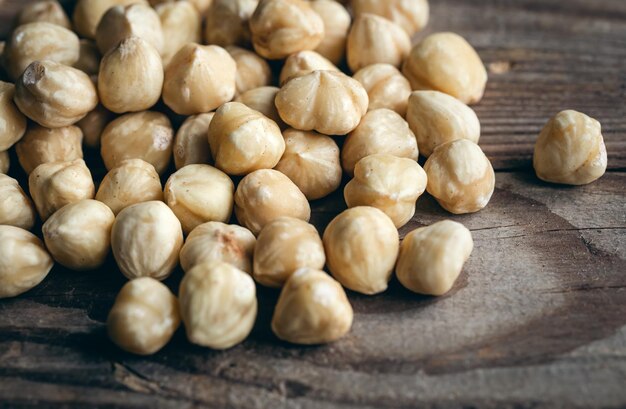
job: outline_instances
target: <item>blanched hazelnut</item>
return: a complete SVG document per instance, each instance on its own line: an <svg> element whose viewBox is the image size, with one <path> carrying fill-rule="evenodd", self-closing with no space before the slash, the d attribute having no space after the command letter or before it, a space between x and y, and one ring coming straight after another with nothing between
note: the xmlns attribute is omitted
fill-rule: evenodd
<svg viewBox="0 0 626 409"><path fill-rule="evenodd" d="M44 0L28 4L19 12L17 19L17 26L35 22L46 22L58 25L67 29L71 29L71 25L68 17L59 2L55 0Z"/></svg>
<svg viewBox="0 0 626 409"><path fill-rule="evenodd" d="M402 71L411 84L413 90L437 90L448 94L467 104L476 103L482 99L487 81L487 73L484 65L479 56L471 45L462 37L454 33L436 33L428 36L413 48L404 63Z"/></svg>
<svg viewBox="0 0 626 409"><path fill-rule="evenodd" d="M8 151L0 151L0 174L4 174L8 173L10 166L10 159Z"/></svg>
<svg viewBox="0 0 626 409"><path fill-rule="evenodd" d="M204 16L208 10L211 6L214 0L185 0L188 2L192 5L194 6L201 16Z"/></svg>
<svg viewBox="0 0 626 409"><path fill-rule="evenodd" d="M285 143L279 128L274 121L238 102L232 102L223 105L217 111L209 127L208 138L212 154L215 161L215 166L230 175L244 175L256 170L273 168L279 161L285 149Z"/></svg>
<svg viewBox="0 0 626 409"><path fill-rule="evenodd" d="M43 281L53 266L53 261L41 242L35 235L23 229L14 226L0 225L0 268L0 299L17 296L35 287Z"/></svg>
<svg viewBox="0 0 626 409"><path fill-rule="evenodd" d="M377 0L352 0L351 3L356 16L366 13L372 13L387 18L400 26L411 36L420 31L427 25L429 18L429 7L428 0L387 0L383 1Z"/></svg>
<svg viewBox="0 0 626 409"><path fill-rule="evenodd" d="M189 43L199 43L201 40L202 18L197 9L189 1L178 1L158 5L155 9L160 19L164 39L163 54L163 65L167 66L176 53L185 45Z"/></svg>
<svg viewBox="0 0 626 409"><path fill-rule="evenodd" d="M341 152L342 165L346 173L352 175L357 162L369 155L384 153L416 161L419 153L416 139L405 120L395 112L387 109L378 109L367 113L357 128L347 137Z"/></svg>
<svg viewBox="0 0 626 409"><path fill-rule="evenodd" d="M96 31L97 27L103 16L110 8L119 5L123 6L137 3L148 4L146 0L78 0L74 9L72 18L75 29L81 36L90 39L95 39Z"/></svg>
<svg viewBox="0 0 626 409"><path fill-rule="evenodd" d="M570 110L559 113L549 121L540 134L535 146L534 157L534 168L538 177L547 182L575 185L583 185L593 182L603 176L607 167L607 153L601 130L601 126L598 121L582 113Z"/></svg>
<svg viewBox="0 0 626 409"><path fill-rule="evenodd" d="M333 0L318 0L310 3L310 5L317 14L322 18L324 25L324 37L322 41L315 50L334 64L338 64L344 59L347 38L351 23L351 16L344 6Z"/></svg>
<svg viewBox="0 0 626 409"><path fill-rule="evenodd" d="M213 261L221 261L231 264L242 271L252 275L252 258L257 238L247 229L237 225L229 225L219 222L209 222L196 227L189 235L180 253L180 261L182 269L187 272L197 265Z"/></svg>
<svg viewBox="0 0 626 409"><path fill-rule="evenodd" d="M311 214L310 206L305 196L289 178L280 172L269 169L262 169L251 173L242 179L237 188L235 195L235 213L239 222L257 235L265 225L278 218L285 216L297 218L308 222Z"/></svg>
<svg viewBox="0 0 626 409"><path fill-rule="evenodd" d="M211 154L207 136L209 127L215 113L207 113L188 117L183 123L176 134L173 150L174 160L176 168L179 169L187 165L194 164L207 164L211 162Z"/></svg>
<svg viewBox="0 0 626 409"><path fill-rule="evenodd" d="M247 50L236 46L228 46L226 49L235 62L237 67L236 82L236 95L244 93L249 90L269 85L272 80L272 73L267 61L252 51Z"/></svg>
<svg viewBox="0 0 626 409"><path fill-rule="evenodd" d="M469 257L473 249L473 241L471 233L466 227L459 223L446 220L413 231L406 236L402 243L395 274L403 286L416 293L439 296L449 291L460 274L464 264Z"/></svg>
<svg viewBox="0 0 626 409"><path fill-rule="evenodd" d="M44 224L42 228L45 243L53 258L62 265L75 270L89 270L97 268L103 264L109 252L110 244L111 230L115 217L112 211L104 204L95 200L84 200L64 206L54 213Z"/></svg>
<svg viewBox="0 0 626 409"><path fill-rule="evenodd" d="M99 71L101 56L97 47L94 41L86 39L81 39L80 42L79 56L78 60L74 63L73 67L82 71L89 75L97 75Z"/></svg>
<svg viewBox="0 0 626 409"><path fill-rule="evenodd" d="M164 49L164 37L159 17L155 10L147 5L139 3L136 3L125 6L120 5L112 7L106 11L98 25L95 38L98 48L103 55L118 45L123 39L134 36L141 38L150 44L156 49L158 53L163 53Z"/></svg>
<svg viewBox="0 0 626 409"><path fill-rule="evenodd" d="M104 130L101 137L101 155L108 170L118 166L126 159L141 159L153 165L158 173L163 173L167 168L171 160L173 140L173 131L170 121L164 114L150 111L145 111L123 115L111 122Z"/></svg>
<svg viewBox="0 0 626 409"><path fill-rule="evenodd" d="M268 59L281 59L299 51L308 50L313 50L318 47L324 37L324 24L322 18L311 8L310 3L302 0L261 0L249 21L253 45L257 53Z"/></svg>
<svg viewBox="0 0 626 409"><path fill-rule="evenodd" d="M454 214L461 214L477 212L487 205L494 191L495 183L495 173L489 160L478 145L466 139L462 139L441 144L426 161L424 168L428 177L427 191L434 197L443 208Z"/></svg>
<svg viewBox="0 0 626 409"><path fill-rule="evenodd" d="M359 82L342 73L330 71L315 71L307 75L292 80L283 86L276 97L275 104L282 119L288 124L294 128L302 130L314 130L327 135L344 135L355 129L367 111L369 101L366 91Z"/></svg>
<svg viewBox="0 0 626 409"><path fill-rule="evenodd" d="M250 90L236 97L235 102L239 102L242 103L250 108L259 112L275 122L282 129L288 128L278 113L275 103L276 96L280 89L281 88L270 86L264 86L266 87L261 87Z"/></svg>
<svg viewBox="0 0 626 409"><path fill-rule="evenodd" d="M13 101L15 90L15 86L10 83L0 81L0 151L6 151L22 138L26 130L27 121L25 117L17 108Z"/></svg>
<svg viewBox="0 0 626 409"><path fill-rule="evenodd" d="M204 39L206 43L222 46L235 45L246 45L250 43L250 31L248 21L255 10L259 0L214 0L207 11L205 24Z"/></svg>
<svg viewBox="0 0 626 409"><path fill-rule="evenodd" d="M180 324L179 308L177 299L166 286L158 281L148 277L144 277L130 281L123 286L107 318L107 329L110 339L119 347L126 351L140 355L147 355L154 354L166 345L172 337Z"/></svg>
<svg viewBox="0 0 626 409"><path fill-rule="evenodd" d="M31 201L21 188L16 180L0 172L0 225L9 225L21 228L29 231L33 226L35 221L35 212Z"/></svg>
<svg viewBox="0 0 626 409"><path fill-rule="evenodd" d="M100 201L107 205L116 215L126 207L139 203L151 201L160 201L164 198L158 173L152 165L140 159L129 159L122 162L107 173L103 179L96 194L96 200Z"/></svg>
<svg viewBox="0 0 626 409"><path fill-rule="evenodd" d="M301 269L292 275L287 281L281 293L273 315L272 328L277 337L290 343L309 345L329 343L338 340L349 332L353 321L353 311L345 292L339 283L323 271L311 269Z"/></svg>
<svg viewBox="0 0 626 409"><path fill-rule="evenodd" d="M333 219L324 232L323 241L326 253L328 267L332 275L344 286L354 291L370 295L380 293L386 290L398 255L399 247L399 235L391 219L380 210L373 207L354 207L343 212Z"/></svg>
<svg viewBox="0 0 626 409"><path fill-rule="evenodd" d="M114 118L114 114L109 111L101 105L98 105L94 110L90 112L82 119L75 124L83 131L83 141L85 145L91 148L99 148L102 133L104 129Z"/></svg>
<svg viewBox="0 0 626 409"><path fill-rule="evenodd" d="M24 136L16 146L16 151L20 164L26 173L30 174L36 167L44 163L57 162L65 162L83 158L82 143L83 136L80 128L73 126L52 129L46 128L36 125L32 125L27 131Z"/></svg>
<svg viewBox="0 0 626 409"><path fill-rule="evenodd" d="M160 201L149 201L128 206L118 214L113 225L111 236L112 253L121 271L127 278L132 279L140 277L151 277L158 280L163 280L168 277L177 265L179 258L179 253L183 243L183 234L180 222L168 206Z"/></svg>
<svg viewBox="0 0 626 409"><path fill-rule="evenodd" d="M96 107L98 100L96 89L89 77L83 71L51 61L36 61L28 66L16 84L15 96L14 100L21 112L31 119L44 127L53 128L68 126L77 122Z"/></svg>
<svg viewBox="0 0 626 409"><path fill-rule="evenodd" d="M291 79L303 76L309 74L314 71L318 71L322 70L339 72L340 70L330 61L316 52L307 50L295 53L289 56L286 60L279 77L280 84L283 85Z"/></svg>
<svg viewBox="0 0 626 409"><path fill-rule="evenodd" d="M353 78L361 83L368 93L369 101L368 110L372 110L384 108L390 109L396 112L403 117L406 115L408 102L409 97L411 93L411 87L409 82L401 73L398 69L391 65L387 64L373 64L363 68L355 73Z"/></svg>
<svg viewBox="0 0 626 409"><path fill-rule="evenodd" d="M420 153L425 157L429 157L437 146L447 142L459 139L466 139L478 144L481 131L480 123L476 114L472 109L454 97L437 91L415 91L410 95L407 116L407 120L411 129L416 136Z"/></svg>
<svg viewBox="0 0 626 409"><path fill-rule="evenodd" d="M286 145L285 153L275 168L289 177L304 194L308 200L314 200L322 198L335 191L341 183L342 173L339 148L332 138L312 131L307 132L289 129L283 133Z"/></svg>
<svg viewBox="0 0 626 409"><path fill-rule="evenodd" d="M236 91L236 79L237 67L235 62L225 49L218 46L202 46L198 44L190 43L181 48L169 64L165 72L165 77L163 89L163 101L175 112L182 115L190 115L209 112L232 100Z"/></svg>

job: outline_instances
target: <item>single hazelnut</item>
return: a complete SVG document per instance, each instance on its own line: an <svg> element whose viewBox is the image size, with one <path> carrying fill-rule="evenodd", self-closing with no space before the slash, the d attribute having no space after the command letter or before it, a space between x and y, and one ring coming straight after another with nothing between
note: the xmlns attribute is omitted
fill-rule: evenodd
<svg viewBox="0 0 626 409"><path fill-rule="evenodd" d="M355 73L353 78L361 83L367 92L369 99L369 103L368 110L372 110L384 108L390 109L396 112L402 117L406 116L408 101L411 91L411 87L409 82L396 67L388 64L373 64L359 70Z"/></svg>
<svg viewBox="0 0 626 409"><path fill-rule="evenodd" d="M188 117L183 123L177 132L174 142L173 152L176 169L192 164L207 164L212 161L210 149L207 136L209 127L215 113L206 113Z"/></svg>
<svg viewBox="0 0 626 409"><path fill-rule="evenodd" d="M217 45L224 47L230 45L240 45L244 46L250 44L250 32L248 21L255 10L259 0L214 0L206 13L204 36L205 43Z"/></svg>
<svg viewBox="0 0 626 409"><path fill-rule="evenodd" d="M403 286L414 292L421 294L439 296L449 292L459 276L464 264L468 259L473 249L473 241L471 233L466 227L459 223L446 220L413 231L406 236L402 243L396 269L396 275Z"/></svg>
<svg viewBox="0 0 626 409"><path fill-rule="evenodd" d="M82 130L83 136L83 141L85 145L91 148L99 148L102 133L105 128L114 118L114 114L109 111L100 104L96 108L90 112L82 119L75 124Z"/></svg>
<svg viewBox="0 0 626 409"><path fill-rule="evenodd" d="M324 25L324 38L315 50L316 51L336 65L340 63L344 58L347 38L351 23L351 16L345 7L333 0L318 0L310 3L311 8L322 18Z"/></svg>
<svg viewBox="0 0 626 409"><path fill-rule="evenodd" d="M202 34L202 19L200 14L194 5L187 1L179 1L157 5L155 9L160 19L164 39L163 54L163 66L167 66L177 52L185 45L189 43L200 43Z"/></svg>
<svg viewBox="0 0 626 409"><path fill-rule="evenodd" d="M234 101L242 103L252 109L261 113L275 122L282 129L286 129L288 126L284 123L277 110L275 103L276 96L280 89L281 88L270 86L264 86L247 91L237 96Z"/></svg>
<svg viewBox="0 0 626 409"><path fill-rule="evenodd" d="M291 55L285 60L285 63L281 71L279 79L281 86L293 78L301 77L315 71L322 71L320 70L340 72L340 71L334 64L324 57L314 51L307 50L298 52Z"/></svg>
<svg viewBox="0 0 626 409"><path fill-rule="evenodd" d="M0 151L0 174L7 174L10 168L10 159L8 151Z"/></svg>
<svg viewBox="0 0 626 409"><path fill-rule="evenodd" d="M154 9L147 5L139 3L134 3L126 6L119 5L110 8L105 13L97 26L95 39L98 47L103 56L110 50L117 46L123 39L135 36L141 38L153 46L160 55L164 50L164 37L159 16Z"/></svg>
<svg viewBox="0 0 626 409"><path fill-rule="evenodd" d="M252 51L247 50L236 46L228 46L226 49L235 62L237 67L236 80L236 94L239 95L249 90L269 85L272 81L272 73L269 65L267 61Z"/></svg>
<svg viewBox="0 0 626 409"><path fill-rule="evenodd" d="M21 228L29 231L34 225L35 219L35 214L32 202L24 192L16 180L0 172L0 225L9 225Z"/></svg>
<svg viewBox="0 0 626 409"><path fill-rule="evenodd" d="M433 154L429 157L424 166L428 179L427 191L433 196L444 209L455 214L463 214L476 212L486 207L494 191L495 183L495 173L489 160L478 145L466 139L461 139L442 144L434 150Z"/></svg>
<svg viewBox="0 0 626 409"><path fill-rule="evenodd" d="M326 254L328 267L332 275L344 286L354 291L369 295L380 293L386 290L392 274L399 250L399 235L391 219L379 209L372 207L354 207L343 212L333 219L324 232L323 241Z"/></svg>
<svg viewBox="0 0 626 409"><path fill-rule="evenodd" d="M0 151L6 151L22 138L26 130L27 123L26 118L18 109L13 100L15 92L15 86L10 83L0 81Z"/></svg>
<svg viewBox="0 0 626 409"><path fill-rule="evenodd" d="M82 71L89 75L97 75L100 68L101 56L96 44L93 40L81 39L79 43L80 44L78 60L72 66Z"/></svg>
<svg viewBox="0 0 626 409"><path fill-rule="evenodd" d="M16 153L21 166L27 174L30 174L35 168L44 163L57 162L66 162L79 159L83 159L82 142L83 138L82 131L77 126L71 126L51 129L35 125L29 127L24 136L16 146Z"/></svg>
<svg viewBox="0 0 626 409"><path fill-rule="evenodd" d="M375 0L352 0L351 4L355 15L358 16L365 13L375 14L388 19L399 25L406 31L409 36L412 36L423 29L427 25L429 18L429 5L428 0L387 0L383 1Z"/></svg>
<svg viewBox="0 0 626 409"><path fill-rule="evenodd" d="M28 4L22 8L18 15L16 25L18 26L35 22L45 22L58 25L67 29L71 29L71 24L67 15L58 1L54 0L44 0Z"/></svg>
<svg viewBox="0 0 626 409"><path fill-rule="evenodd" d="M95 39L97 27L105 13L112 7L120 5L123 6L136 3L147 4L149 3L145 0L78 0L74 9L72 18L74 27L80 36L89 39Z"/></svg>

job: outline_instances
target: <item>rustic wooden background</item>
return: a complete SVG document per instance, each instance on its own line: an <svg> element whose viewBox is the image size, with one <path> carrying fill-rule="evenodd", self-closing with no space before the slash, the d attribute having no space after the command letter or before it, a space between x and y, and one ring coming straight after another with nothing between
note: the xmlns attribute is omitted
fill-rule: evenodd
<svg viewBox="0 0 626 409"><path fill-rule="evenodd" d="M93 273L73 273L56 267L40 287L18 298L0 301L0 407L194 408L198 407L263 408L466 408L626 407L626 1L620 0L431 0L432 16L427 32L450 30L461 33L475 45L491 72L485 99L475 107L483 125L481 144L497 168L497 188L489 207L476 215L450 217L429 196L419 200L416 217L402 232L446 218L458 219L473 231L476 247L457 285L450 295L438 299L413 295L393 282L389 291L373 298L350 294L356 314L353 330L344 340L328 346L303 348L280 343L270 332L269 323L277 292L260 289L259 321L248 341L229 351L217 352L189 345L181 331L163 351L150 358L135 357L117 350L105 337L104 322L115 295L125 281L112 263ZM533 174L530 163L534 138L550 116L565 108L582 110L602 122L609 155L609 171L599 182L583 187L558 187L540 182ZM343 206L340 193L314 206L314 222L321 229ZM0 0L0 17L10 14L24 0ZM167 282L176 290L181 272ZM6 32L9 20L0 18L0 32Z"/></svg>

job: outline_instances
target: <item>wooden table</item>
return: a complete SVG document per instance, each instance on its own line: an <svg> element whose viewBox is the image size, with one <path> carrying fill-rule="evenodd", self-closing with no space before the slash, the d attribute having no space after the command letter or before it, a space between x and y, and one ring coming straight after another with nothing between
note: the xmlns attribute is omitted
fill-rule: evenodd
<svg viewBox="0 0 626 409"><path fill-rule="evenodd" d="M278 408L626 407L626 1L616 0L432 0L432 17L427 32L451 30L461 33L475 45L491 72L486 98L476 108L484 128L481 144L497 168L497 188L490 206L478 214L454 217L441 210L430 196L419 199L416 217L402 232L449 217L463 223L473 231L476 248L453 292L442 298L431 298L412 295L393 281L389 291L373 298L349 294L356 313L354 328L346 338L330 346L303 348L280 343L272 334L268 325L278 293L260 289L260 313L257 325L247 342L228 351L217 352L189 345L181 331L161 353L149 358L134 357L113 347L104 333L104 322L115 295L124 281L113 264L93 273L73 273L56 267L40 287L16 299L0 301L0 407L25 407ZM541 182L533 175L530 162L534 139L549 117L566 107L583 111L601 120L609 154L609 171L599 182L583 187L552 186ZM314 221L321 229L343 206L340 193L314 206ZM166 283L176 290L181 272Z"/></svg>

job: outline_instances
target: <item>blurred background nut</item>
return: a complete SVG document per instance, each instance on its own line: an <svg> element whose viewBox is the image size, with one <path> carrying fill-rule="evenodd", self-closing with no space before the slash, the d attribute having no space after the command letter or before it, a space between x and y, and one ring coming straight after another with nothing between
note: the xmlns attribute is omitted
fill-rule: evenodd
<svg viewBox="0 0 626 409"><path fill-rule="evenodd" d="M100 201L107 205L116 215L125 208L131 205L143 202L154 201L162 201L163 195L160 179L158 174L152 165L140 159L129 159L122 162L107 173L103 179L96 194L96 200Z"/></svg>
<svg viewBox="0 0 626 409"><path fill-rule="evenodd" d="M250 42L250 31L248 20L255 10L259 0L214 0L206 13L204 36L205 43L222 46L235 45L247 46Z"/></svg>
<svg viewBox="0 0 626 409"><path fill-rule="evenodd" d="M181 314L189 341L195 344L216 349L228 349L240 343L248 336L252 329L257 315L257 303L255 283L249 275L230 264L218 261L196 266L186 273L180 285L179 296Z"/></svg>
<svg viewBox="0 0 626 409"><path fill-rule="evenodd" d="M353 311L345 292L339 283L323 271L311 269L301 269L290 277L282 290L272 318L272 329L278 338L291 343L309 345L329 343L337 340L349 333L353 320Z"/></svg>
<svg viewBox="0 0 626 409"><path fill-rule="evenodd" d="M45 0L28 4L24 6L18 15L16 25L18 26L34 22L46 22L58 25L67 29L71 29L71 24L68 17L59 2L55 0Z"/></svg>
<svg viewBox="0 0 626 409"><path fill-rule="evenodd" d="M188 117L183 123L177 132L174 143L173 152L174 160L176 168L179 169L187 165L194 164L209 164L212 160L207 136L210 124L215 113L206 113Z"/></svg>
<svg viewBox="0 0 626 409"><path fill-rule="evenodd" d="M73 12L72 19L75 29L80 36L89 39L95 39L96 31L98 25L102 17L111 7L119 5L123 6L135 3L148 4L146 0L78 0Z"/></svg>
<svg viewBox="0 0 626 409"><path fill-rule="evenodd" d="M0 172L0 225L9 225L21 228L29 231L33 226L35 221L35 212L31 201L21 188L16 180Z"/></svg>
<svg viewBox="0 0 626 409"><path fill-rule="evenodd" d="M291 55L286 59L280 74L279 81L282 86L291 79L303 76L309 74L314 71L322 70L339 72L340 70L330 61L316 52L307 50L298 52Z"/></svg>
<svg viewBox="0 0 626 409"><path fill-rule="evenodd" d="M194 6L201 16L204 16L212 4L214 0L183 0L187 2L188 2Z"/></svg>
<svg viewBox="0 0 626 409"><path fill-rule="evenodd" d="M189 43L199 43L201 39L202 20L198 11L189 1L179 1L175 2L160 4L154 8L159 16L163 33L164 42L163 51L163 66L167 66L175 54L185 45Z"/></svg>
<svg viewBox="0 0 626 409"><path fill-rule="evenodd" d="M478 144L481 131L480 122L475 112L469 107L452 96L436 91L415 91L410 95L407 115L406 117L410 127L416 136L420 153L425 157L429 157L437 146L447 142L459 139L466 139Z"/></svg>
<svg viewBox="0 0 626 409"><path fill-rule="evenodd" d="M427 0L387 0L383 1L377 0L351 0L351 4L355 15L358 16L367 13L372 13L387 18L400 26L411 36L420 31L427 25L429 18L429 5Z"/></svg>
<svg viewBox="0 0 626 409"><path fill-rule="evenodd" d="M183 234L180 222L166 204L160 201L149 201L128 206L118 214L112 228L111 237L112 252L120 270L127 278L132 279L140 277L151 277L158 280L163 280L168 277L177 265L179 258L179 253L183 243Z"/></svg>
<svg viewBox="0 0 626 409"><path fill-rule="evenodd" d="M241 94L235 98L235 102L240 102L252 109L261 113L275 122L282 129L286 129L287 127L278 113L275 103L276 94L281 90L277 87L269 86L265 86L246 91L245 93Z"/></svg>
<svg viewBox="0 0 626 409"><path fill-rule="evenodd" d="M236 94L239 95L249 90L269 85L272 81L272 73L269 65L267 61L252 51L247 50L236 46L228 46L226 49L235 62L237 67L236 82Z"/></svg>
<svg viewBox="0 0 626 409"><path fill-rule="evenodd" d="M347 38L351 23L351 16L344 6L333 0L317 0L310 3L311 8L321 17L324 25L324 37L322 41L315 50L317 52L329 60L336 65L340 63L344 58Z"/></svg>
<svg viewBox="0 0 626 409"><path fill-rule="evenodd" d="M311 214L310 206L305 196L289 178L280 172L269 169L262 169L251 173L242 179L237 188L235 195L235 213L239 222L257 235L265 225L278 218L285 216L297 218L308 222Z"/></svg>
<svg viewBox="0 0 626 409"><path fill-rule="evenodd" d="M342 170L340 160L340 149L332 138L312 131L300 131L288 128L283 134L286 145L286 150L275 169L285 174L293 181L309 200L314 200L322 198L337 190L342 181Z"/></svg>
<svg viewBox="0 0 626 409"><path fill-rule="evenodd" d="M213 261L221 261L231 264L242 271L252 275L252 261L253 253L256 243L256 237L247 229L237 225L230 225L219 222L208 222L197 227L189 234L180 253L180 261L182 269L187 272L197 265Z"/></svg>
<svg viewBox="0 0 626 409"><path fill-rule="evenodd" d="M112 211L104 204L95 200L84 200L66 205L53 214L42 226L43 236L46 246L55 260L64 266L78 271L95 269L103 264L110 250L110 244L111 230L115 217Z"/></svg>
<svg viewBox="0 0 626 409"><path fill-rule="evenodd" d="M83 138L82 131L77 126L72 126L50 129L33 124L28 129L24 136L16 146L16 153L21 166L28 175L38 166L44 163L57 162L65 162L83 158L82 143Z"/></svg>
<svg viewBox="0 0 626 409"><path fill-rule="evenodd" d="M0 271L0 299L17 296L35 287L43 281L53 266L53 261L41 242L36 236L25 230L14 226L0 225Z"/></svg>
<svg viewBox="0 0 626 409"><path fill-rule="evenodd" d="M315 71L307 75L292 80L283 86L276 97L275 104L282 119L293 128L301 130L313 130L328 135L344 135L355 129L367 111L369 101L366 91L359 82L342 73L330 71Z"/></svg>
<svg viewBox="0 0 626 409"><path fill-rule="evenodd" d="M571 110L561 112L551 119L541 132L535 146L533 163L537 176L544 181L572 185L583 185L593 182L603 176L607 167L607 153L601 130L601 126L598 121L582 113Z"/></svg>
<svg viewBox="0 0 626 409"><path fill-rule="evenodd" d="M0 174L4 174L8 173L10 166L10 159L8 151L0 151Z"/></svg>
<svg viewBox="0 0 626 409"><path fill-rule="evenodd" d="M99 104L94 110L90 112L82 119L76 123L76 126L80 128L83 133L83 141L86 146L90 148L99 148L101 136L104 129L114 118L114 114L109 111L101 105Z"/></svg>
<svg viewBox="0 0 626 409"><path fill-rule="evenodd" d="M97 27L95 39L102 56L115 47L124 39L133 36L140 37L154 47L160 55L164 50L164 37L159 16L150 6L139 3L124 6L120 5L112 7L106 11Z"/></svg>
<svg viewBox="0 0 626 409"><path fill-rule="evenodd" d="M203 46L198 44L190 43L181 48L169 64L165 72L165 77L163 89L163 100L167 106L180 115L192 115L212 111L227 102L232 100L236 91L236 81L237 67L235 62L225 49L218 46Z"/></svg>
<svg viewBox="0 0 626 409"><path fill-rule="evenodd" d="M353 78L361 83L367 92L369 99L369 103L368 110L373 110L383 108L391 109L403 117L406 116L408 100L411 93L411 87L409 82L396 67L388 64L373 64L359 70L355 73Z"/></svg>
<svg viewBox="0 0 626 409"><path fill-rule="evenodd" d="M369 295L380 293L386 290L398 255L399 247L399 235L391 219L380 210L372 207L354 207L343 212L333 219L324 232L323 241L327 259L327 265L332 275L344 286L354 291Z"/></svg>
<svg viewBox="0 0 626 409"><path fill-rule="evenodd" d="M428 177L427 191L434 197L443 208L452 213L457 214L474 213L486 207L494 191L495 183L495 173L489 160L478 145L466 139L462 139L441 144L433 153L425 163L424 168Z"/></svg>
<svg viewBox="0 0 626 409"><path fill-rule="evenodd" d="M472 46L462 37L454 33L445 32L432 34L425 38L413 48L404 63L402 71L411 84L413 90L435 90L443 92L456 98L467 104L477 103L481 100L484 93L487 80L487 74L484 64Z"/></svg>
<svg viewBox="0 0 626 409"><path fill-rule="evenodd" d="M94 41L86 39L80 39L79 59L73 64L73 67L78 69L89 75L97 75L99 71L101 56L97 47Z"/></svg>
<svg viewBox="0 0 626 409"><path fill-rule="evenodd" d="M406 236L402 243L395 274L402 285L414 292L421 294L439 296L449 292L459 276L464 265L473 250L473 241L471 233L466 227L459 223L446 220L413 231Z"/></svg>
<svg viewBox="0 0 626 409"><path fill-rule="evenodd" d="M179 308L177 299L166 286L158 281L148 277L131 280L123 286L107 318L107 329L110 339L119 347L126 351L140 355L147 355L154 354L166 345L172 337L180 324Z"/></svg>
<svg viewBox="0 0 626 409"><path fill-rule="evenodd" d="M15 86L10 83L0 81L0 151L6 151L22 138L26 130L27 121L25 117L17 108L13 101L15 90Z"/></svg>
<svg viewBox="0 0 626 409"><path fill-rule="evenodd" d="M416 200L424 193L427 185L427 177L425 172L417 162L411 159L400 158L387 154L376 154L364 158L357 163L354 172L354 179L347 184L344 191L344 196L348 207L365 206L370 206L378 208L391 218L397 228L402 227L410 221L415 213Z"/></svg>

